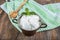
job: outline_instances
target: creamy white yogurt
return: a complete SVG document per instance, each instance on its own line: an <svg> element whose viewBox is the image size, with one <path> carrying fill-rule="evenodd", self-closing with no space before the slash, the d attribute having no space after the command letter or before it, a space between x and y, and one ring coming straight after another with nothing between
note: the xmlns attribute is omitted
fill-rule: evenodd
<svg viewBox="0 0 60 40"><path fill-rule="evenodd" d="M40 20L39 16L35 15L31 15L29 16L23 15L20 20L20 24L22 29L27 30L34 30L40 27L41 23L38 21Z"/></svg>

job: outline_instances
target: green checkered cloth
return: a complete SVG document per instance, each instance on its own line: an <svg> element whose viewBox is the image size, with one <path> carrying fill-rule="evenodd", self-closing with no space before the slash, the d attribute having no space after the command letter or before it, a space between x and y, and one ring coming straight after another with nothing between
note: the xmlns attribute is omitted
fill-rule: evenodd
<svg viewBox="0 0 60 40"><path fill-rule="evenodd" d="M43 5L39 4L33 0L28 0L28 1L18 13L18 15L16 19L18 19L21 15L21 13L25 11L25 8L27 8L31 11L33 11L38 14L47 25L47 27L45 28L41 28L38 30L36 31L39 32L47 30L50 30L55 28L59 26L60 26L60 15L59 17L60 13L60 3L49 4ZM9 12L10 12L17 9L19 5L24 1L22 0L17 1L19 0L12 1L12 0L10 1L12 2L6 2L0 6L9 16ZM8 16L11 22L14 26L16 28L21 32L22 32L18 25L19 24L14 23L10 17Z"/></svg>

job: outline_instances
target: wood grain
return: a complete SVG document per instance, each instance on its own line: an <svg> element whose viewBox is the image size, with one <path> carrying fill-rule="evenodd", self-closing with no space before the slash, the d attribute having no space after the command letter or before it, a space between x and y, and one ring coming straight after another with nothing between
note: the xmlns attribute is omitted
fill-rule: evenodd
<svg viewBox="0 0 60 40"><path fill-rule="evenodd" d="M60 27L57 28L52 30L41 32L36 33L34 36L28 37L24 35L24 34L19 32L11 23L8 17L8 15L0 8L0 40L60 40ZM35 0L38 2L42 4L50 3L54 3L55 1L59 2L60 0L47 0L49 1L45 0ZM4 0L0 0L0 4L4 3L6 1ZM2 10L2 13L1 11Z"/></svg>
<svg viewBox="0 0 60 40"><path fill-rule="evenodd" d="M19 31L15 28L14 27L9 20L8 16L4 11L2 16L1 14L0 23L0 39L15 39L17 35L18 32L19 34Z"/></svg>

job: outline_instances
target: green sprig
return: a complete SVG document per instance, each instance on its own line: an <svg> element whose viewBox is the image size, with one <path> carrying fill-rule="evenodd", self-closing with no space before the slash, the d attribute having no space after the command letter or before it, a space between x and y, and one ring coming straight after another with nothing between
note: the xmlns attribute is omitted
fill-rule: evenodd
<svg viewBox="0 0 60 40"><path fill-rule="evenodd" d="M26 7L25 12L21 13L24 15L35 15L35 12L30 12L28 8L27 9Z"/></svg>

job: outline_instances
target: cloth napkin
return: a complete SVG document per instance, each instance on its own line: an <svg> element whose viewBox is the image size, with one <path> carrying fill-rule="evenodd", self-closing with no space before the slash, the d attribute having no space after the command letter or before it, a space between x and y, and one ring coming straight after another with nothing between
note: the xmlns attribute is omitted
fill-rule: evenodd
<svg viewBox="0 0 60 40"><path fill-rule="evenodd" d="M21 15L21 13L25 11L25 8L27 8L31 11L33 11L38 14L47 25L47 27L45 28L40 28L37 32L45 31L46 30L50 30L60 26L60 15L59 17L60 13L60 3L49 4L43 5L42 5L38 3L33 0L28 0L28 1L18 13L18 15L16 19L18 19ZM0 6L8 15L9 18L11 22L14 26L16 28L21 32L22 32L18 25L19 24L17 24L12 21L13 19L10 18L9 13L12 11L17 9L19 5L24 1L22 0L13 0L15 1L6 2Z"/></svg>

